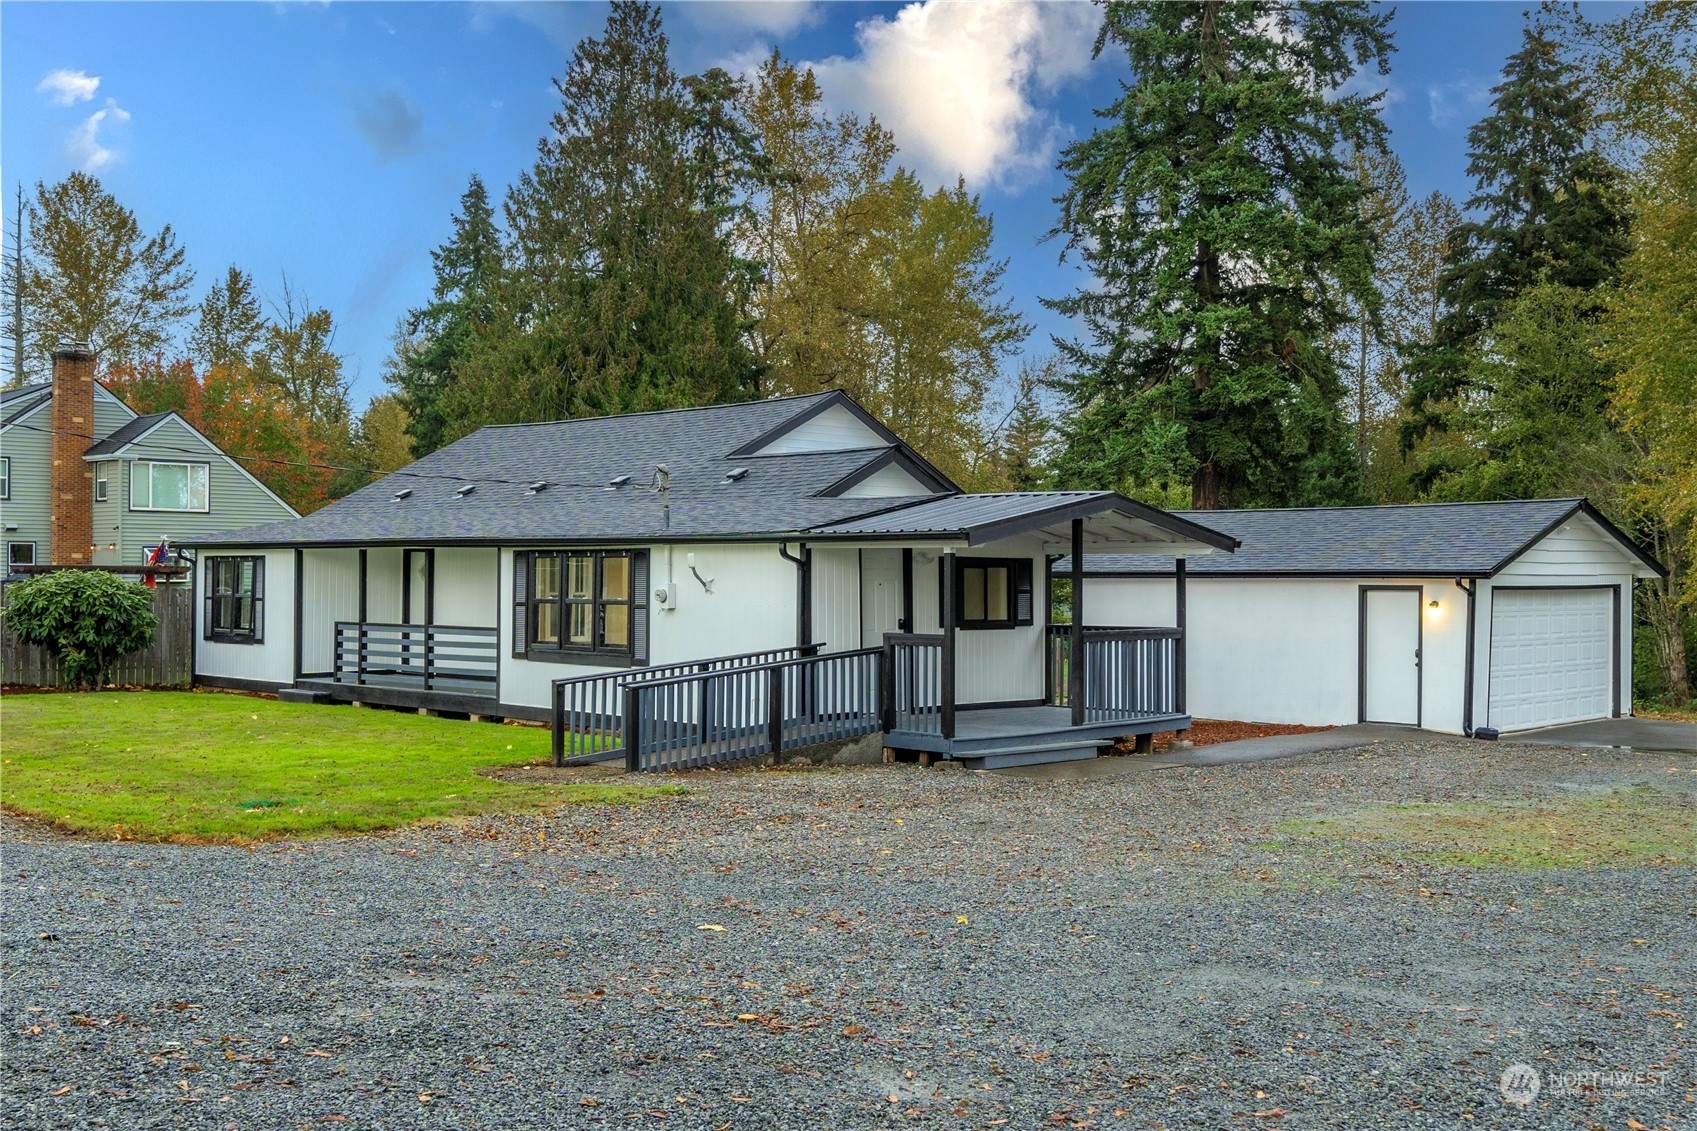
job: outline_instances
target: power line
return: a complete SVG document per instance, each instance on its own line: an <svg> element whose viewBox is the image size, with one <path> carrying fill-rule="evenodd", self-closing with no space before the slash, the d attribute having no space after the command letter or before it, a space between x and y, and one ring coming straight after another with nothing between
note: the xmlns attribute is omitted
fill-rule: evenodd
<svg viewBox="0 0 1697 1131"><path fill-rule="evenodd" d="M257 463L317 470L360 473L375 477L399 477L434 480L477 485L485 484L530 487L540 482L549 488L607 489L612 485L606 482L586 483L565 482L536 478L517 480L494 477L479 477L402 469L388 472L376 469L265 457L236 455L217 448L227 458L247 463ZM45 434L58 435L93 441L103 438L94 435L24 423L16 423L6 426ZM164 444L149 444L151 450L205 457L205 449L194 449Z"/></svg>

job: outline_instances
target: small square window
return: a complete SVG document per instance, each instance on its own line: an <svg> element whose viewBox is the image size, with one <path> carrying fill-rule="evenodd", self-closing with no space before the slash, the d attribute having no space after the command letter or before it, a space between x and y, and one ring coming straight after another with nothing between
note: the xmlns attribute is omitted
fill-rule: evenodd
<svg viewBox="0 0 1697 1131"><path fill-rule="evenodd" d="M9 542L7 548L8 566L23 566L36 564L36 542Z"/></svg>

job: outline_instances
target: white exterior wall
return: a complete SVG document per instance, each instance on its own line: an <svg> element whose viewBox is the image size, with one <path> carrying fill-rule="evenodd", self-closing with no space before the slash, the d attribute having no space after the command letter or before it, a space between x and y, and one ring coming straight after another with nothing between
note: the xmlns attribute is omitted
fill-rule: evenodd
<svg viewBox="0 0 1697 1131"><path fill-rule="evenodd" d="M665 611L653 602L652 591L668 581L668 546L650 547L650 593L646 594L650 611L650 662L653 666L796 645L796 566L780 556L776 543L679 546L671 549L670 579L677 585L677 609ZM512 656L512 594L513 550L500 550L500 698L504 704L549 707L550 686L554 679L609 673L610 667L530 661ZM687 554L694 554L696 571L713 582L713 591L706 594L687 566Z"/></svg>
<svg viewBox="0 0 1697 1131"><path fill-rule="evenodd" d="M1045 560L1040 540L1033 537L1018 537L956 551L960 558L1030 558L1033 563L1033 625L1003 629L958 630L956 638L957 707L975 704L1040 700L1045 696L1043 642L1047 621L1044 587ZM939 551L919 550L914 555L914 632L925 634L941 633Z"/></svg>
<svg viewBox="0 0 1697 1131"><path fill-rule="evenodd" d="M499 553L495 548L443 547L434 553L433 622L438 625L466 627L494 627L498 626L500 597L498 583Z"/></svg>
<svg viewBox="0 0 1697 1131"><path fill-rule="evenodd" d="M759 451L759 455L851 450L886 446L887 441L847 408L838 403L785 433Z"/></svg>
<svg viewBox="0 0 1697 1131"><path fill-rule="evenodd" d="M842 493L841 498L894 498L922 496L932 494L932 489L923 484L910 473L901 467L891 465L881 469Z"/></svg>
<svg viewBox="0 0 1697 1131"><path fill-rule="evenodd" d="M194 618L195 675L280 685L291 684L294 679L294 549L255 551L241 550L211 551L198 556ZM263 643L241 644L212 642L204 639L205 597L207 590L207 559L231 554L264 557Z"/></svg>
<svg viewBox="0 0 1697 1131"><path fill-rule="evenodd" d="M1324 726L1358 722L1361 586L1418 586L1422 613L1421 718L1423 728L1461 733L1466 639L1466 595L1448 579L1310 578L1289 579L1213 578L1191 574L1187 579L1187 709L1193 717ZM1089 578L1085 584L1085 623L1140 627L1172 627L1177 622L1173 578Z"/></svg>
<svg viewBox="0 0 1697 1131"><path fill-rule="evenodd" d="M302 556L303 571L302 592L302 673L330 673L334 666L335 623L339 621L357 621L359 612L359 594L358 549L304 549Z"/></svg>
<svg viewBox="0 0 1697 1131"><path fill-rule="evenodd" d="M822 653L859 649L862 643L860 554L855 549L817 548L812 551L812 642L823 644Z"/></svg>

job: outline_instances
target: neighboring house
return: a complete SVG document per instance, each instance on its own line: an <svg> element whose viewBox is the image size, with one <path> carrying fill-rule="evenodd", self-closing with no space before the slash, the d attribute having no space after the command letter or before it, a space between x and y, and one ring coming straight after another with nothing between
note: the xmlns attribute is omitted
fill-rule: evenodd
<svg viewBox="0 0 1697 1131"><path fill-rule="evenodd" d="M1633 581L1663 575L1663 569L1582 498L1330 509L1188 512L1184 516L1239 538L1242 552L1189 562L1183 569L1141 558L1085 555L1085 619L1088 624L1173 624L1175 580L1184 575L1190 709L1202 717L1318 725L1384 722L1470 735L1477 726L1510 731L1631 713Z"/></svg>
<svg viewBox="0 0 1697 1131"><path fill-rule="evenodd" d="M1181 639L1171 630L1074 639L1051 627L1042 584L1049 558L1072 549L1189 557L1234 548L1232 538L1109 492L967 495L845 395L826 393L713 407L483 429L309 516L198 539L197 680L208 685L272 690L293 687L325 698L555 721L557 736L583 731L566 717L585 694L604 696L592 717L643 711L642 728L671 726L687 714L698 733L648 743L659 755L714 737L734 744L754 731L789 737L806 715L812 737L885 730L887 746L960 757L1041 760L1094 755L1102 741L1185 727Z"/></svg>
<svg viewBox="0 0 1697 1131"><path fill-rule="evenodd" d="M95 380L95 356L86 350L66 349L54 353L52 380L5 390L0 396L0 503L8 565L140 565L163 538L176 546L229 529L299 516L293 509L175 412L138 416Z"/></svg>

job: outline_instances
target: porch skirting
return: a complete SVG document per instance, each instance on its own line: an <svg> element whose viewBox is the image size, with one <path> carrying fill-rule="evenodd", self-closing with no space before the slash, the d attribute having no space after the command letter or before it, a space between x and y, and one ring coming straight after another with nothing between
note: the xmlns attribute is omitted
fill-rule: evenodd
<svg viewBox="0 0 1697 1131"><path fill-rule="evenodd" d="M503 703L490 696L465 694L452 691L426 690L421 687L391 686L375 683L355 684L327 679L303 679L293 685L302 689L329 695L334 701L344 703L360 702L397 707L415 708L544 722L549 721L551 716L548 708Z"/></svg>

